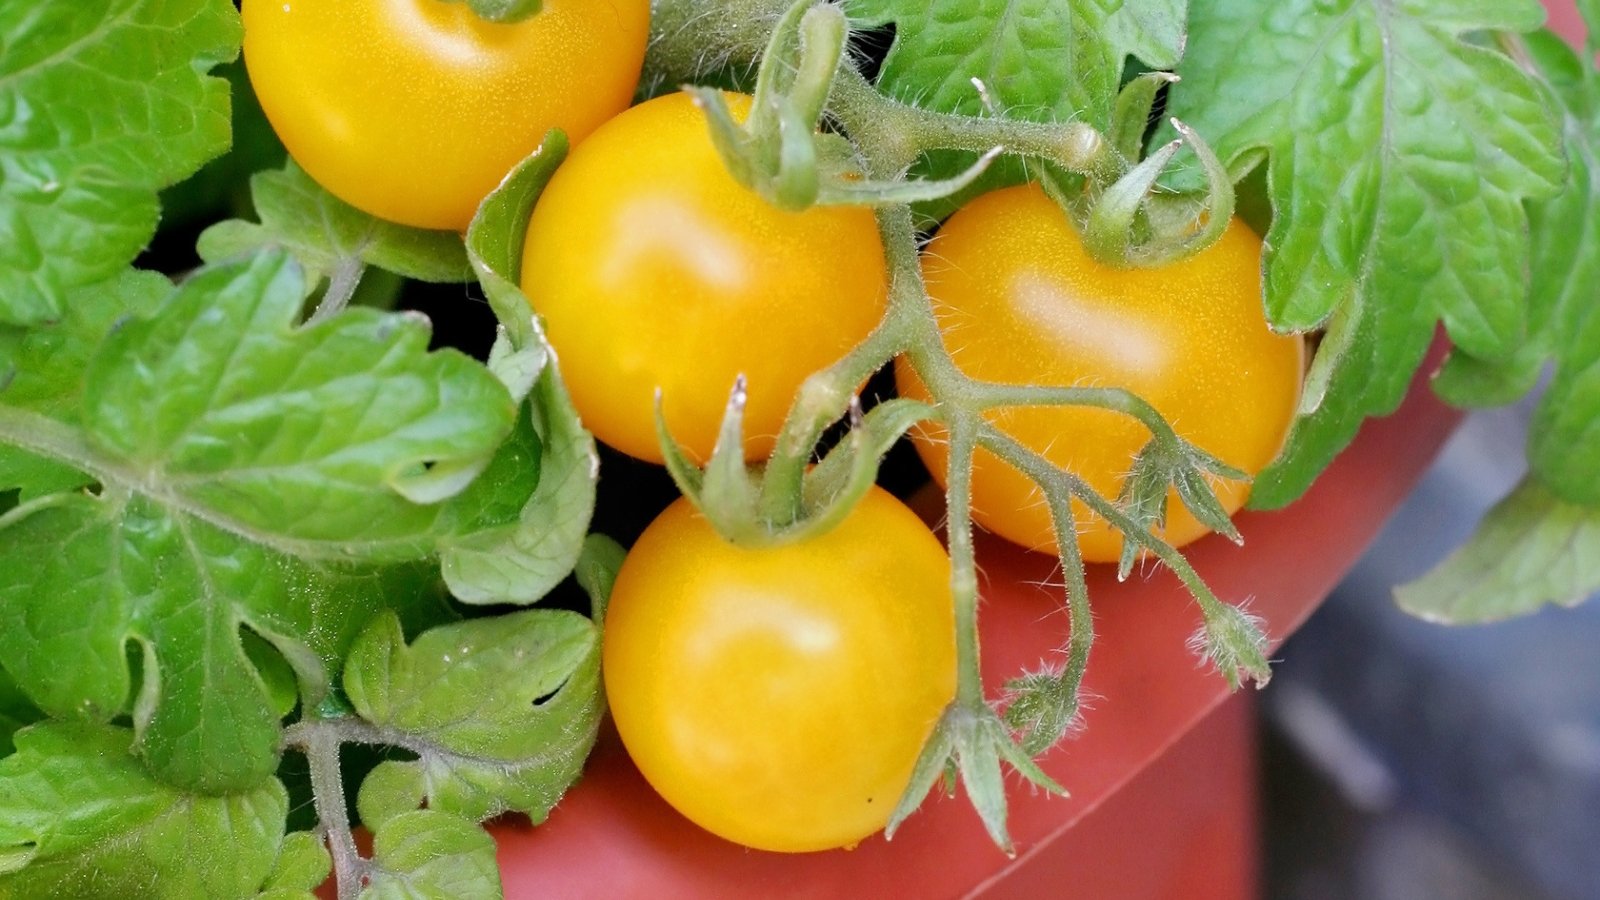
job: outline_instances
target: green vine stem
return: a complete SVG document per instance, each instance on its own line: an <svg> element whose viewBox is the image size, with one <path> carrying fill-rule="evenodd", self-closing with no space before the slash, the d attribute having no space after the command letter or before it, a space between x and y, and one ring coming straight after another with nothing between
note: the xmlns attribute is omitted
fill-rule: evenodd
<svg viewBox="0 0 1600 900"><path fill-rule="evenodd" d="M355 841L347 809L347 797L340 765L340 751L345 743L399 748L420 756L434 748L402 731L380 727L354 715L328 717L308 717L290 725L284 730L283 747L300 751L306 757L312 785L319 832L327 842L333 864L338 900L354 900L374 871L374 862L361 856Z"/></svg>
<svg viewBox="0 0 1600 900"><path fill-rule="evenodd" d="M366 270L366 266L358 259L347 259L340 262L330 274L328 285L306 324L310 325L330 318L349 306Z"/></svg>
<svg viewBox="0 0 1600 900"><path fill-rule="evenodd" d="M319 727L319 720L307 720L292 727L285 736L286 744L302 751L307 758L320 830L326 837L332 859L339 900L355 900L366 880L368 863L360 854L353 837L346 807L346 799L339 757L342 740L336 729Z"/></svg>
<svg viewBox="0 0 1600 900"><path fill-rule="evenodd" d="M673 476L733 540L781 542L807 534L807 521L830 520L859 495L846 491L818 500L806 486L826 464L811 468L818 441L828 427L850 413L855 433L865 428L854 394L871 373L902 356L924 383L935 405L910 411L936 419L948 435L947 527L958 658L957 696L934 729L886 831L891 835L939 779L959 776L994 842L1010 853L1001 762L1048 791L1062 790L1031 759L1076 726L1081 708L1079 693L1094 639L1083 560L1075 539L1074 500L1125 534L1124 575L1139 551L1174 571L1200 607L1204 622L1193 644L1232 684L1268 676L1260 622L1216 597L1183 555L1149 530L1161 520L1169 484L1202 520L1237 539L1207 479L1245 476L1181 438L1152 405L1123 389L982 383L963 374L943 342L935 307L921 276L919 240L904 184L945 191L950 185L907 180L909 168L929 150L1002 151L1043 161L1084 182L1074 197L1053 184L1047 187L1106 257L1124 265L1157 265L1204 248L1232 216L1232 181L1202 140L1178 122L1179 139L1142 162L1131 158L1135 129L1119 121L1111 139L1085 122L1041 123L936 112L908 105L880 93L852 64L805 58L807 40L782 31L827 4L788 0L745 0L709 5L688 0L656 0L656 32L646 64L649 84L683 83L731 69L759 73L761 103L793 112L796 96L812 107L823 78L827 118L843 132L867 180L880 187L854 198L875 207L890 277L888 309L877 329L852 352L804 382L763 471L748 473L738 447L739 391L728 407L728 458L713 457L703 474L680 459ZM1013 678L1006 687L1004 722L983 694L977 621L979 596L970 496L973 457L980 449L1011 465L1039 486L1049 504L1063 570L1069 628L1061 664ZM1070 405L1112 410L1141 422L1150 431L1142 496L1108 499L991 424L988 417L999 408ZM779 143L775 132L735 131L715 92L699 92L731 171L750 174L752 187L770 195L780 181L796 179L784 166L807 153L757 155ZM1188 221L1162 235L1149 198L1159 175L1184 143L1198 156L1210 183ZM1118 100L1119 115L1142 123L1164 75L1135 80ZM819 154L814 203L829 202L829 176ZM839 137L822 133L818 146Z"/></svg>

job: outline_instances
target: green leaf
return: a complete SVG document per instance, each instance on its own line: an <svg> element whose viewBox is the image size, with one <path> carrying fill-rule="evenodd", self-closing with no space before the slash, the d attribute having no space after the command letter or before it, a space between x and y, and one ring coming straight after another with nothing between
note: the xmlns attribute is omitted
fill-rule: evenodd
<svg viewBox="0 0 1600 900"><path fill-rule="evenodd" d="M1528 36L1528 54L1549 85L1562 110L1570 177L1560 195L1529 207L1534 252L1531 272L1530 337L1522 356L1541 363L1548 354L1555 358L1554 374L1530 426L1529 458L1533 472L1540 482L1568 502L1600 507L1600 236L1596 232L1600 212L1600 73L1557 37L1546 32Z"/></svg>
<svg viewBox="0 0 1600 900"><path fill-rule="evenodd" d="M12 678L4 668L0 666L0 757L9 756L14 750L13 735L20 729L41 719L42 715L19 689Z"/></svg>
<svg viewBox="0 0 1600 900"><path fill-rule="evenodd" d="M271 875L282 843L287 797L282 785L271 778L249 789L220 796L184 793L157 780L127 751L131 735L124 729L85 724L51 723L19 732L17 753L0 763L0 897L151 898L241 897L254 895Z"/></svg>
<svg viewBox="0 0 1600 900"><path fill-rule="evenodd" d="M115 325L129 317L152 315L171 294L174 286L165 275L129 268L106 280L65 292L66 301L59 319L30 329L0 330L0 403L41 412L63 421L71 421L82 396L85 372L98 347Z"/></svg>
<svg viewBox="0 0 1600 900"><path fill-rule="evenodd" d="M374 871L366 888L359 894L360 900L499 900L502 893L493 837L472 822L432 810L418 810L390 819L374 830Z"/></svg>
<svg viewBox="0 0 1600 900"><path fill-rule="evenodd" d="M1432 381L1433 391L1444 401L1459 408L1468 409L1492 408L1512 404L1531 391L1543 375L1550 349L1545 343L1547 338L1530 335L1529 342L1513 354L1502 359L1484 360L1457 351L1450 355ZM1530 306L1530 330L1535 309Z"/></svg>
<svg viewBox="0 0 1600 900"><path fill-rule="evenodd" d="M1390 412L1398 405L1442 318L1459 350L1482 359L1505 359L1519 350L1526 330L1525 279L1530 259L1524 200L1552 195L1563 176L1558 131L1542 90L1506 56L1460 39L1463 32L1490 29L1523 31L1538 27L1544 12L1534 0L1332 0L1205 0L1191 4L1189 51L1169 111L1199 130L1229 164L1266 149L1275 218L1265 243L1265 297L1269 318L1282 330L1329 329L1310 372L1300 414L1280 458L1256 479L1251 501L1257 507L1280 507L1297 497L1354 435L1364 417Z"/></svg>
<svg viewBox="0 0 1600 900"><path fill-rule="evenodd" d="M525 474L537 454L537 487L517 514L459 532L440 540L441 570L455 597L467 603L530 603L540 599L571 572L579 557L595 504L599 461L593 438L580 423L528 301L517 286L524 235L533 203L565 153L565 138L557 130L485 200L468 233L468 249L473 264L502 328L490 365L515 396L525 396L523 420L516 435L524 449L515 460L497 459L490 473Z"/></svg>
<svg viewBox="0 0 1600 900"><path fill-rule="evenodd" d="M1121 7L1110 18L1107 25L1113 44L1131 54L1153 69L1174 69L1183 56L1187 39L1187 9L1189 0L1124 0Z"/></svg>
<svg viewBox="0 0 1600 900"><path fill-rule="evenodd" d="M1561 192L1552 198L1528 204L1532 244L1528 336L1515 354L1504 360L1485 360L1462 353L1454 354L1435 385L1442 395L1453 402L1476 406L1512 402L1533 387L1552 357L1555 363L1553 377L1537 409L1530 432L1529 462L1539 481L1567 502L1600 506L1600 242L1594 233L1600 212L1600 75L1560 38L1546 31L1527 36L1527 56L1549 87L1563 114L1563 136L1571 173Z"/></svg>
<svg viewBox="0 0 1600 900"><path fill-rule="evenodd" d="M24 501L51 494L74 490L93 484L93 478L74 468L51 459L0 444L0 493L14 489L19 490L19 500Z"/></svg>
<svg viewBox="0 0 1600 900"><path fill-rule="evenodd" d="M597 627L603 628L604 615L609 602L614 584L626 556L626 550L614 540L602 534L591 534L586 539L573 575L591 601L592 615Z"/></svg>
<svg viewBox="0 0 1600 900"><path fill-rule="evenodd" d="M1576 5L1587 27L1587 33L1586 48L1592 58L1597 45L1600 41L1600 0L1576 0Z"/></svg>
<svg viewBox="0 0 1600 900"><path fill-rule="evenodd" d="M1080 118L1100 128L1106 124L1123 65L1106 23L1119 4L1116 0L864 0L853 5L852 11L874 22L895 21L897 37L880 70L879 85L888 94L932 109L973 114L985 113L983 99L971 79L982 80L998 113L1022 119Z"/></svg>
<svg viewBox="0 0 1600 900"><path fill-rule="evenodd" d="M267 642L295 672L304 704L314 707L328 689L341 658L368 619L380 609L401 609L411 622L439 621L436 589L424 564L374 569L285 557L191 516L173 512L144 497L58 495L13 512L0 526L0 657L30 699L53 716L103 722L132 709L140 752L165 780L210 792L245 789L271 774L277 765L284 698L246 653L240 630L248 629ZM128 663L130 641L142 657L143 683L135 686Z"/></svg>
<svg viewBox="0 0 1600 900"><path fill-rule="evenodd" d="M1567 348L1581 349L1584 319L1600 291L1600 252L1594 244L1592 215L1600 208L1600 174L1594 162L1600 122L1600 89L1594 72L1565 41L1545 30L1526 36L1527 56L1548 86L1562 113L1564 150L1570 166L1569 177L1556 197L1527 204L1532 244L1527 336L1516 353L1504 359L1483 359L1460 352L1453 353L1435 382L1436 392L1453 404L1470 407L1498 406L1513 402L1531 390L1542 374L1549 357Z"/></svg>
<svg viewBox="0 0 1600 900"><path fill-rule="evenodd" d="M537 14L542 9L542 0L464 0L475 14L487 21L498 23L508 23L520 21ZM461 0L446 0L446 2L461 2Z"/></svg>
<svg viewBox="0 0 1600 900"><path fill-rule="evenodd" d="M363 822L377 826L422 806L479 821L510 809L540 822L578 775L596 736L603 705L599 678L599 634L591 620L564 610L529 610L437 627L425 632L407 647L399 621L392 614L378 617L352 648L346 663L344 687L358 714L419 757L411 761L385 761L366 777L358 799Z"/></svg>
<svg viewBox="0 0 1600 900"><path fill-rule="evenodd" d="M216 224L201 235L197 248L204 261L216 263L251 255L265 248L280 247L290 251L315 281L343 272L371 264L408 277L433 282L459 282L472 278L461 237L453 232L415 229L378 219L332 196L290 160L282 170L257 172L251 180L252 197L262 224L231 220Z"/></svg>
<svg viewBox="0 0 1600 900"><path fill-rule="evenodd" d="M491 358L491 365L518 400L528 393L550 357L530 304L518 286L527 225L538 197L565 157L569 146L563 131L551 130L534 152L524 159L482 203L469 226L466 242L467 256L499 321L501 342L496 348L498 358Z"/></svg>
<svg viewBox="0 0 1600 900"><path fill-rule="evenodd" d="M1528 478L1489 512L1469 542L1421 579L1396 589L1396 598L1403 609L1425 619L1451 624L1492 622L1532 613L1547 603L1573 607L1600 588L1600 510L1564 502L1535 479Z"/></svg>
<svg viewBox="0 0 1600 900"><path fill-rule="evenodd" d="M0 181L0 324L34 324L61 316L67 290L113 276L143 248L154 233L159 215L157 190L182 180L230 145L228 85L202 73L237 54L240 36L238 14L228 0L75 0L71 2L10 2L0 5Z"/></svg>
<svg viewBox="0 0 1600 900"><path fill-rule="evenodd" d="M132 710L140 754L172 783L216 792L252 786L277 765L280 714L290 701L278 656L294 670L306 706L320 702L354 633L377 609L402 608L412 620L437 621L437 578L420 565L375 570L371 564L428 556L438 533L461 528L484 510L433 502L459 490L488 463L514 422L515 408L500 383L478 364L454 351L427 353L428 330L417 317L354 309L311 326L292 328L303 295L299 275L284 253L269 253L243 264L202 271L169 296L149 318L123 318L148 304L160 277L131 274L79 299L58 325L38 329L9 344L10 382L0 395L0 441L85 472L103 487L99 494L39 495L0 519L0 652L27 695L52 715L102 721ZM240 629L256 632L276 653L248 657ZM134 685L127 661L130 641L143 660L144 684ZM519 509L534 487L528 481L511 506Z"/></svg>
<svg viewBox="0 0 1600 900"><path fill-rule="evenodd" d="M249 186L249 176L265 169L283 167L287 154L261 107L250 82L244 62L241 58L216 68L211 74L228 79L232 99L231 122L233 145L225 154L209 162L194 175L164 190L160 196L163 229L183 228L216 221L227 216L249 216L253 208Z"/></svg>
<svg viewBox="0 0 1600 900"><path fill-rule="evenodd" d="M326 881L331 871L331 859L323 840L316 834L302 831L287 834L280 846L278 856L264 886L268 896L307 896Z"/></svg>
<svg viewBox="0 0 1600 900"><path fill-rule="evenodd" d="M355 308L317 324L293 328L302 295L299 272L284 253L266 253L244 264L210 268L186 282L154 318L126 323L103 345L88 370L82 417L88 440L114 478L163 502L276 548L308 557L403 559L420 555L440 513L436 502L459 492L489 461L514 422L515 410L502 387L478 364L452 349L428 354L429 328L422 318Z"/></svg>
<svg viewBox="0 0 1600 900"><path fill-rule="evenodd" d="M284 657L265 639L251 631L246 630L241 633L242 647L249 664L260 678L267 694L270 709L281 720L293 711L299 700L299 685L297 673Z"/></svg>
<svg viewBox="0 0 1600 900"><path fill-rule="evenodd" d="M30 329L8 329L0 325L0 404L29 409L63 422L73 422L82 397L85 371L97 348L116 323L127 316L151 314L172 291L171 281L158 273L128 269L106 281L68 291L60 318ZM0 488L21 487L23 500L93 484L95 479L62 461L9 446L0 437Z"/></svg>

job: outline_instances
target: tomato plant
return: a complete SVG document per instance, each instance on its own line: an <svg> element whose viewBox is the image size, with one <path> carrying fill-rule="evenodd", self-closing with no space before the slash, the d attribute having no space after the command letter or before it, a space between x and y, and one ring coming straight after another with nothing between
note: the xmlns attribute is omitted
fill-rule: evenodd
<svg viewBox="0 0 1600 900"><path fill-rule="evenodd" d="M1259 292L1260 239L1235 221L1215 244L1188 259L1153 269L1114 268L1093 260L1061 208L1036 185L996 190L975 199L946 221L923 256L922 270L939 319L944 342L963 372L978 380L1011 384L1112 385L1124 387L1151 403L1181 436L1252 476L1277 456L1295 412L1304 362L1300 337L1273 335L1266 322ZM992 414L995 425L1106 496L1117 496L1150 435L1140 423L1112 410L1080 407L1006 409ZM1057 546L1051 515L1038 485L988 452L979 451L973 463L972 500L975 521L1025 547L1049 551ZM1074 511L1083 558L1093 562L1115 562L1123 551L1121 532L1078 502ZM1208 531L1170 489L1166 524L1158 533L1179 548ZM926 427L915 446L941 481L948 467L948 435ZM1217 486L1218 499L1230 515L1244 503L1249 482L1229 481ZM927 397L927 389L903 360L897 367L900 389L907 396Z"/></svg>
<svg viewBox="0 0 1600 900"><path fill-rule="evenodd" d="M631 756L652 786L692 821L729 840L767 850L805 851L852 845L882 828L907 784L921 746L955 689L955 643L948 582L949 564L942 545L912 512L883 490L873 489L835 529L813 539L776 547L743 548L727 543L687 500L678 500L650 525L628 555L611 594L604 645L605 684L613 716Z"/></svg>
<svg viewBox="0 0 1600 900"><path fill-rule="evenodd" d="M541 11L519 23L487 23L464 4L429 0L347 0L335 2L244 0L244 56L260 103L289 152L320 184L345 201L380 218L417 227L464 231L481 201L517 162L530 153L550 128L560 128L577 141L629 104L639 77L648 32L649 0L544 0Z"/></svg>
<svg viewBox="0 0 1600 900"><path fill-rule="evenodd" d="M1407 607L1441 619L1489 619L1571 599L1600 582L1578 547L1600 535L1596 311L1588 286L1600 252L1577 237L1596 215L1594 66L1544 35L1532 1L1144 0L996 4L967 0L351 0L88 0L0 4L0 651L0 896L303 894L333 871L341 894L497 895L493 843L480 823L511 811L541 822L581 771L604 712L601 621L624 550L593 530L596 504L639 502L624 486L601 494L595 436L664 467L685 498L633 552L611 618L612 673L623 732L660 788L710 827L763 846L834 846L905 821L945 774L958 777L992 840L1007 850L1006 769L1049 791L1061 788L1035 759L1084 721L1080 692L1096 637L1086 556L1167 567L1194 600L1192 645L1232 685L1269 677L1263 622L1218 595L1177 545L1202 525L1237 539L1227 513L1240 502L1275 508L1300 496L1367 418L1394 410L1441 324L1455 347L1434 390L1464 407L1511 402L1553 368L1525 484ZM1067 628L1059 649L990 693L981 677L975 517L1035 548L1053 534ZM724 647L736 673L652 680L659 661L680 660L799 586L876 653L885 593L907 647L869 671L858 654L814 670ZM185 182L253 123L218 70L242 53L265 114L299 162L249 178L255 221L162 222L162 191L239 181L248 153ZM675 724L626 725L710 704L768 704L780 673L812 685L790 725L827 731L827 742L712 714L692 727L797 761L806 779L734 778L705 741L682 754L716 776L671 767ZM946 552L874 487L885 453L915 432L946 496ZM668 641L634 615L732 571L757 589L700 595L702 620ZM905 396L859 396L873 375L897 359ZM778 793L800 783L815 818L782 822ZM1298 403L1302 348L1285 336L1320 331ZM1169 354L1156 365L1089 369L1088 361ZM1245 199L1265 233L1260 243L1233 222ZM347 744L404 748L406 754L357 761ZM352 837L351 793L371 852ZM830 691L846 708L816 727ZM962 206L925 254L934 223Z"/></svg>
<svg viewBox="0 0 1600 900"><path fill-rule="evenodd" d="M584 422L602 441L640 459L662 460L655 424L655 396L659 389L669 431L703 461L711 453L730 392L742 374L748 387L745 417L750 457L767 454L802 379L842 356L871 330L884 313L887 280L883 253L870 210L850 207L786 212L734 180L721 161L702 114L688 95L677 92L644 103L611 120L574 151L545 188L529 224L522 266L522 287L543 319ZM733 98L742 114L749 100Z"/></svg>

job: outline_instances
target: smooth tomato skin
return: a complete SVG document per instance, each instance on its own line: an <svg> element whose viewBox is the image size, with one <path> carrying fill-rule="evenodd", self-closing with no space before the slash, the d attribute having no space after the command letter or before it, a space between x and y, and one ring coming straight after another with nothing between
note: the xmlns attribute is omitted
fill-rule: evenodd
<svg viewBox="0 0 1600 900"><path fill-rule="evenodd" d="M611 711L624 744L647 781L684 816L723 838L758 849L796 853L852 845L883 828L939 715L955 694L956 666L948 559L941 544L909 508L875 487L844 522L826 535L786 546L746 550L724 541L686 500L679 499L653 522L630 552L615 584L604 625L603 670Z"/></svg>
<svg viewBox="0 0 1600 900"><path fill-rule="evenodd" d="M701 462L710 456L736 376L747 376L746 457L766 456L804 377L836 361L864 338L883 316L887 302L887 268L873 213L866 208L815 208L797 213L780 210L732 179L712 143L705 118L687 95L679 93L650 100L614 118L576 148L547 185L531 217L523 255L522 288L542 317L582 421L604 442L638 459L662 461L655 425L655 393L660 387L666 421L674 437ZM730 94L730 106L742 117L749 98Z"/></svg>
<svg viewBox="0 0 1600 900"><path fill-rule="evenodd" d="M516 24L491 24L480 19L464 4L433 0L243 0L244 56L253 86L272 125L296 161L325 188L347 202L379 218L422 228L465 230L481 200L556 127L576 142L629 105L640 75L648 34L649 0L545 0L541 12Z"/></svg>
<svg viewBox="0 0 1600 900"><path fill-rule="evenodd" d="M1151 402L1183 437L1247 473L1257 474L1279 452L1298 402L1305 362L1303 340L1269 331L1260 292L1261 241L1236 219L1216 244L1186 261L1158 269L1113 269L1091 259L1065 215L1035 183L996 191L974 199L946 222L921 259L947 348L969 377L993 382L1124 387ZM1135 456L1150 438L1146 428L1133 419L1111 411L1063 407L1000 410L990 417L998 427L1063 468L1074 470L1101 494L1114 500ZM1032 550L1057 551L1049 513L1035 484L982 449L974 457L973 516L982 526ZM1115 562L1123 547L1121 534L1074 500L1081 549L1089 562ZM1208 532L1171 491L1164 539L1180 547ZM942 432L926 427L914 436L917 450L941 483L949 457ZM1248 483L1218 482L1218 495L1231 515L1248 498ZM900 393L926 399L926 390L903 359L895 364Z"/></svg>

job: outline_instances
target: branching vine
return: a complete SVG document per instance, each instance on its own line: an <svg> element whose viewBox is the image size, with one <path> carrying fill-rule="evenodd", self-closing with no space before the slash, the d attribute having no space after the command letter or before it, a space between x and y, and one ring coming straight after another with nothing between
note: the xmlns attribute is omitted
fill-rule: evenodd
<svg viewBox="0 0 1600 900"><path fill-rule="evenodd" d="M1269 677L1259 622L1215 596L1180 552L1151 532L1164 518L1169 488L1210 528L1238 540L1210 479L1244 479L1243 474L1180 437L1150 403L1121 389L986 383L965 376L944 345L923 276L911 203L959 191L1002 152L1042 162L1045 188L1075 222L1092 256L1112 266L1158 266L1189 255L1213 243L1233 213L1232 179L1204 141L1178 121L1178 139L1136 160L1158 87L1174 78L1163 72L1133 80L1121 93L1110 138L1085 122L1041 123L928 111L881 94L842 53L848 37L844 12L827 2L750 0L713 8L680 0L659 0L656 9L658 32L646 65L656 84L693 81L726 68L756 68L755 99L747 121L736 121L719 91L691 89L710 120L714 140L736 178L782 207L849 202L875 206L890 276L889 309L879 326L847 356L804 382L769 460L753 470L743 460L741 428L743 385L734 387L717 449L703 470L693 465L661 426L668 466L679 486L732 541L757 544L799 539L839 519L869 486L887 446L920 420L943 432L950 444L945 496L958 655L958 695L934 729L887 830L891 834L940 778L959 775L993 840L1010 853L1001 761L1047 791L1062 790L1032 760L1073 728L1094 635L1072 503L1079 502L1125 535L1120 575L1126 578L1142 552L1172 569L1198 603L1205 621L1194 643L1231 683ZM977 619L978 595L970 493L973 456L981 448L1019 471L1040 488L1051 511L1064 578L1070 632L1060 665L1014 677L998 707L985 698L980 676ZM1082 406L1111 410L1139 421L1151 434L1120 497L1108 498L991 424L993 410L1032 406ZM869 374L903 356L935 401L892 400L863 415L854 392ZM1156 182L1186 145L1207 175L1207 191L1199 197L1157 193ZM923 153L959 149L983 154L968 171L945 181L921 181L907 175ZM812 461L825 429L849 415L850 435L813 468ZM838 133L816 131L819 121L831 122Z"/></svg>

